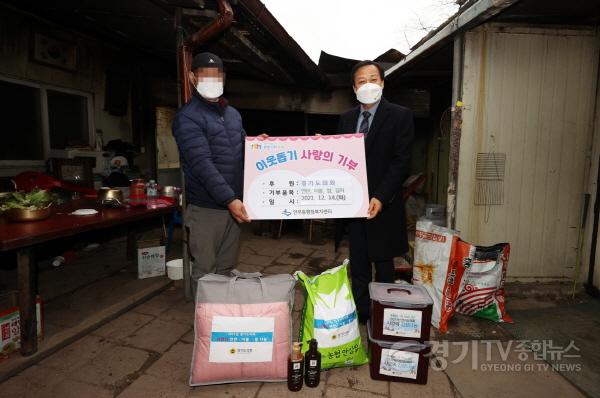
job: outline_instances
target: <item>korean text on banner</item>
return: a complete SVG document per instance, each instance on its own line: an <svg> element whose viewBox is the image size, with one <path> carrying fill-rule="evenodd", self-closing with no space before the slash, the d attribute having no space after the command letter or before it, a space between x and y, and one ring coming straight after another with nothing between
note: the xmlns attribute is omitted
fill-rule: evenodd
<svg viewBox="0 0 600 398"><path fill-rule="evenodd" d="M285 137L272 137L265 139L254 137L246 137L244 181L244 202L251 219L313 219L366 217L369 199L367 183L364 138L362 134Z"/></svg>

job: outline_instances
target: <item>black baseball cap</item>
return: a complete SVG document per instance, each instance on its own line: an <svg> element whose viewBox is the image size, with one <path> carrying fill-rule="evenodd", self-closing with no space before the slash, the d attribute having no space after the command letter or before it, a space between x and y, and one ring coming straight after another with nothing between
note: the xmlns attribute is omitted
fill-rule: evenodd
<svg viewBox="0 0 600 398"><path fill-rule="evenodd" d="M196 54L193 58L191 66L191 70L195 70L199 68L217 68L223 71L223 63L220 57L214 54L207 52Z"/></svg>

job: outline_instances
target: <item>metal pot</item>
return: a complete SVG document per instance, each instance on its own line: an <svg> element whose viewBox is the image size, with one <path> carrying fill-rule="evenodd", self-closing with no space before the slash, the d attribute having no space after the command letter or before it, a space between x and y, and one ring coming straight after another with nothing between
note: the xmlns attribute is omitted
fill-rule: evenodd
<svg viewBox="0 0 600 398"><path fill-rule="evenodd" d="M179 187L171 186L164 186L162 189L162 196L171 198L176 199L178 199L181 193L181 189Z"/></svg>
<svg viewBox="0 0 600 398"><path fill-rule="evenodd" d="M124 202L123 194L121 190L107 187L101 187L98 191L97 196L99 202L103 205L122 205Z"/></svg>
<svg viewBox="0 0 600 398"><path fill-rule="evenodd" d="M37 221L45 219L52 215L52 210L50 206L45 208L33 210L14 208L6 210L4 214L10 221L17 222L24 222Z"/></svg>

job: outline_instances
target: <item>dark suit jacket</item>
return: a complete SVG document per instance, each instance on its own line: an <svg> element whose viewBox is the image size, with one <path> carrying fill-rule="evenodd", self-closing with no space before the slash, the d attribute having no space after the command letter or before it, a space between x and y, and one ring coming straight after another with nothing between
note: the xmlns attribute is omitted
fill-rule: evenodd
<svg viewBox="0 0 600 398"><path fill-rule="evenodd" d="M378 199L383 203L383 211L376 217L366 222L369 257L371 261L388 260L408 252L405 209L405 205L402 196L402 184L408 176L411 152L411 147L414 135L414 126L412 113L409 109L389 102L382 98L370 127L365 144L369 195ZM360 110L360 105L341 115L338 124L338 134L355 133ZM336 241L339 242L344 226L336 231Z"/></svg>

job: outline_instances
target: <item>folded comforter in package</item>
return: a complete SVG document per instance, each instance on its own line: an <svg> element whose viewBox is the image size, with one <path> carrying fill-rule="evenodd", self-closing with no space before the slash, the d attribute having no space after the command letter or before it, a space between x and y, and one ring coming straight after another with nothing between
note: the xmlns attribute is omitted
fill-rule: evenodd
<svg viewBox="0 0 600 398"><path fill-rule="evenodd" d="M190 386L238 382L263 381L283 381L287 379L287 360L290 348L291 328L291 319L290 314L293 304L295 280L291 275L279 275L263 276L259 273L242 273L234 270L232 277L213 274L208 274L198 280L198 285L195 310L195 338L190 380Z"/></svg>

